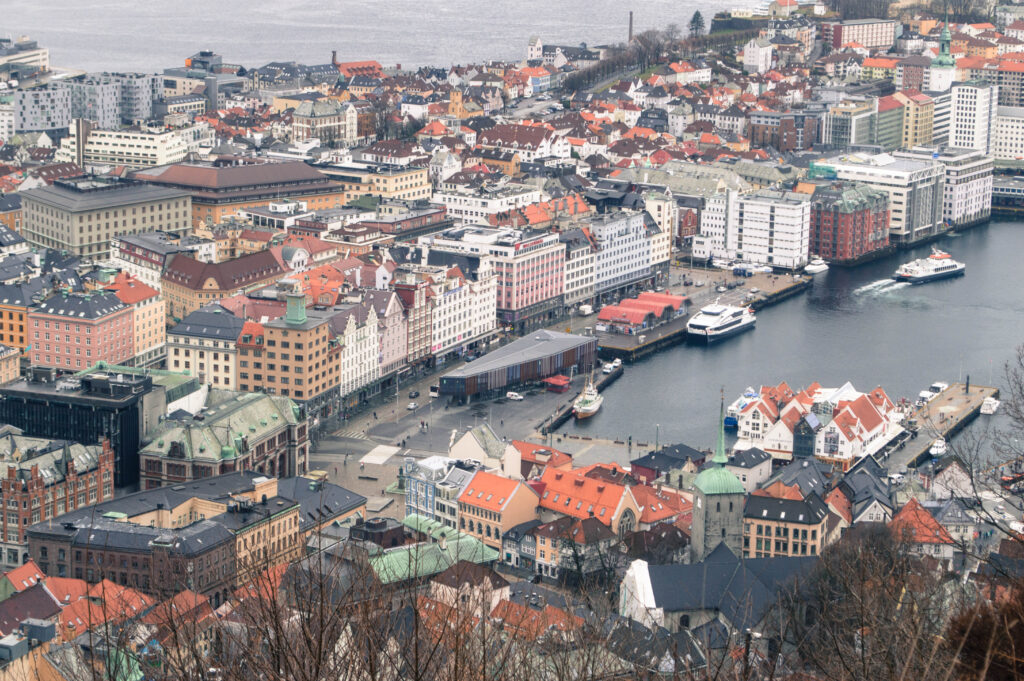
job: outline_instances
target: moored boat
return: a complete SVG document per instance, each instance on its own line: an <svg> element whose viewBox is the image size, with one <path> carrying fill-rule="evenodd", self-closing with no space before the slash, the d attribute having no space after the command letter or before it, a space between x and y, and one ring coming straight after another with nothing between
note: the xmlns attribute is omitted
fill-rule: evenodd
<svg viewBox="0 0 1024 681"><path fill-rule="evenodd" d="M600 408L603 401L603 397L598 391L591 378L588 380L583 390L573 403L573 414L578 419L584 419L593 416Z"/></svg>
<svg viewBox="0 0 1024 681"><path fill-rule="evenodd" d="M737 307L716 303L704 307L687 322L687 332L688 336L710 344L754 328L756 317L752 309L744 307Z"/></svg>
<svg viewBox="0 0 1024 681"><path fill-rule="evenodd" d="M989 396L984 399L979 412L984 415L991 415L995 414L1001 404L1001 401L992 396Z"/></svg>
<svg viewBox="0 0 1024 681"><path fill-rule="evenodd" d="M804 272L808 274L816 274L824 272L828 270L829 266L823 259L818 258L810 261L804 268Z"/></svg>

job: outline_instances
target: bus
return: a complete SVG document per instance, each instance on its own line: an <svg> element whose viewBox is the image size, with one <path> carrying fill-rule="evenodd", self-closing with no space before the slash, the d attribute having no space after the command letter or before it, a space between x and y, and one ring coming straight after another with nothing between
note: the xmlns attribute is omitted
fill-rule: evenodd
<svg viewBox="0 0 1024 681"><path fill-rule="evenodd" d="M431 385L429 388L429 394L430 398L435 398L439 397L440 393L440 385Z"/></svg>

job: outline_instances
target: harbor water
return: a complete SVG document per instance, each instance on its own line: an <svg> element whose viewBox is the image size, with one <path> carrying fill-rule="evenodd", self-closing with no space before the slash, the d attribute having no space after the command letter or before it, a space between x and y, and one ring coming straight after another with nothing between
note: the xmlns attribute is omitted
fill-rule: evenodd
<svg viewBox="0 0 1024 681"><path fill-rule="evenodd" d="M183 64L185 58L202 49L214 50L228 62L253 67L276 61L324 64L336 49L340 61L374 59L386 66L447 65L493 59L523 60L531 35L550 43L598 45L626 42L628 32L628 12L633 9L635 32L677 24L683 33L695 10L701 10L708 25L717 10L758 5L758 0L720 0L709 5L693 0L647 0L641 4L610 0L560 0L556 4L540 0L390 0L384 4L348 0L252 0L246 3L187 0L163 3L128 0L97 0L85 3L71 0L48 0L44 2L7 2L0 13L0 35L16 36L26 34L51 50L51 64L92 71L127 70L156 71Z"/></svg>
<svg viewBox="0 0 1024 681"><path fill-rule="evenodd" d="M810 292L759 312L756 330L711 346L679 345L628 366L624 376L606 391L601 413L586 421L567 424L559 430L585 435L633 439L640 442L685 443L701 448L714 445L721 388L728 404L747 387L786 381L796 390L816 381L830 388L848 381L864 392L880 384L892 398L913 397L937 380L952 382L969 375L972 383L1003 386L1003 367L1024 339L1024 223L996 220L935 244L967 265L966 276L917 286L888 279L899 264L930 253L930 245L898 253L852 269L834 268L817 276ZM984 417L969 428L984 428L1003 420Z"/></svg>

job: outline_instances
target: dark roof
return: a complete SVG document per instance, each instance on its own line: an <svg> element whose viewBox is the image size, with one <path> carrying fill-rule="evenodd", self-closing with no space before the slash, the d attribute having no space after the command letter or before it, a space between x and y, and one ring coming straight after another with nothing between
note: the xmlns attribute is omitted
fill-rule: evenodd
<svg viewBox="0 0 1024 681"><path fill-rule="evenodd" d="M16 211L21 209L21 195L17 193L14 194L0 195L0 213Z"/></svg>
<svg viewBox="0 0 1024 681"><path fill-rule="evenodd" d="M9 228L5 225L0 224L0 247L12 246L27 241L18 233ZM0 212L2 212L2 208L0 208Z"/></svg>
<svg viewBox="0 0 1024 681"><path fill-rule="evenodd" d="M814 492L822 496L826 494L832 474L832 467L815 459L797 459L788 464L773 475L773 476L761 486L766 487L776 481L780 481L787 486L792 486L796 485L804 496Z"/></svg>
<svg viewBox="0 0 1024 681"><path fill-rule="evenodd" d="M753 468L767 461L771 461L771 456L759 448L754 447L746 450L736 451L728 457L728 465L748 469Z"/></svg>
<svg viewBox="0 0 1024 681"><path fill-rule="evenodd" d="M278 495L299 502L300 506L300 528L304 531L326 520L338 517L366 503L366 498L337 485L320 482L297 476L278 480Z"/></svg>
<svg viewBox="0 0 1024 681"><path fill-rule="evenodd" d="M31 312L88 320L97 320L126 309L126 307L113 292L93 292L85 294L77 294L73 293L69 295L62 293L51 296L37 305Z"/></svg>
<svg viewBox="0 0 1024 681"><path fill-rule="evenodd" d="M219 305L211 304L189 314L180 322L167 332L173 335L236 341L239 336L244 325L244 320L234 315Z"/></svg>
<svg viewBox="0 0 1024 681"><path fill-rule="evenodd" d="M268 249L220 263L207 263L199 261L184 253L177 253L172 255L162 279L195 290L202 289L208 279L213 278L219 290L232 290L260 282L276 276L282 276L287 273Z"/></svg>
<svg viewBox="0 0 1024 681"><path fill-rule="evenodd" d="M684 444L666 445L660 450L650 452L643 456L630 462L631 465L637 465L661 472L682 466L688 461L698 464L706 458L706 454Z"/></svg>
<svg viewBox="0 0 1024 681"><path fill-rule="evenodd" d="M26 306L31 305L33 296L40 294L46 287L46 283L43 277L36 277L24 283L0 285L0 304Z"/></svg>
<svg viewBox="0 0 1024 681"><path fill-rule="evenodd" d="M749 495L746 500L744 511L744 517L754 520L762 520L781 521L801 524L816 525L827 515L828 511L827 507L818 495L813 492L802 501L755 495Z"/></svg>
<svg viewBox="0 0 1024 681"><path fill-rule="evenodd" d="M260 185L276 185L329 179L318 171L301 161L272 161L245 157L224 163L181 163L144 169L132 173L133 178L146 182L204 189L223 189L253 187Z"/></svg>
<svg viewBox="0 0 1024 681"><path fill-rule="evenodd" d="M61 210L73 212L98 210L112 207L170 200L188 196L185 192L174 189L133 182L85 176L87 177L55 181L52 185L28 190L22 192L23 199L36 201Z"/></svg>
<svg viewBox="0 0 1024 681"><path fill-rule="evenodd" d="M31 587L14 595L0 603L0 633L5 635L17 630L22 621L29 618L48 620L55 618L60 612L62 607L41 582Z"/></svg>
<svg viewBox="0 0 1024 681"><path fill-rule="evenodd" d="M466 584L476 587L489 583L494 590L510 586L509 582L489 567L464 560L460 560L433 578L432 581L451 588L457 589Z"/></svg>
<svg viewBox="0 0 1024 681"><path fill-rule="evenodd" d="M733 629L743 630L760 622L772 604L777 589L790 579L797 579L811 569L818 557L780 557L743 560L734 555L723 541L704 561L690 565L648 565L648 571L656 606L667 612L717 610Z"/></svg>

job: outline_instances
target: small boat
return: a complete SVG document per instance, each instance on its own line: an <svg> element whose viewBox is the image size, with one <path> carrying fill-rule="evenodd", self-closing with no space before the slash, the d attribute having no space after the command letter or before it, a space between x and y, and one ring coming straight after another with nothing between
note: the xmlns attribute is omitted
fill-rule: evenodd
<svg viewBox="0 0 1024 681"><path fill-rule="evenodd" d="M984 415L991 415L995 414L1001 404L1001 401L991 396L984 399L979 412Z"/></svg>
<svg viewBox="0 0 1024 681"><path fill-rule="evenodd" d="M936 438L933 442L929 449L929 454L934 457L939 457L945 455L947 451L947 442L942 438Z"/></svg>
<svg viewBox="0 0 1024 681"><path fill-rule="evenodd" d="M603 397L598 391L591 378L587 382L583 390L573 403L573 414L578 419L584 419L593 416L600 408L603 401Z"/></svg>
<svg viewBox="0 0 1024 681"><path fill-rule="evenodd" d="M687 324L687 332L688 336L710 344L754 328L756 321L756 316L751 308L724 305L716 303L703 307Z"/></svg>
<svg viewBox="0 0 1024 681"><path fill-rule="evenodd" d="M952 259L950 254L933 247L931 256L919 259L901 265L891 277L898 281L904 281L914 284L921 284L942 279L963 276L966 269L965 264Z"/></svg>
<svg viewBox="0 0 1024 681"><path fill-rule="evenodd" d="M749 386L743 393L743 394L727 407L726 415L723 420L725 428L732 429L738 428L738 416L749 403L759 397L759 393Z"/></svg>
<svg viewBox="0 0 1024 681"><path fill-rule="evenodd" d="M813 275L827 271L829 268L828 264L823 259L817 258L810 261L804 268L805 273Z"/></svg>

